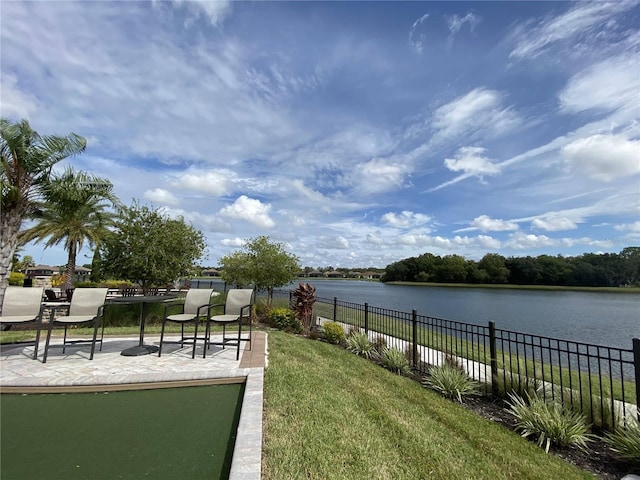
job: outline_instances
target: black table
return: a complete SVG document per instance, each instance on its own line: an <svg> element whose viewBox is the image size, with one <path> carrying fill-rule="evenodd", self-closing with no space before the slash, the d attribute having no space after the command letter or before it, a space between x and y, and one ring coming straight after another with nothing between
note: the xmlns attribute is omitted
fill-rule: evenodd
<svg viewBox="0 0 640 480"><path fill-rule="evenodd" d="M144 345L145 312L147 304L173 301L177 298L177 294L167 294L169 295L145 296L125 296L108 300L108 303L123 305L136 304L141 304L140 321L140 333L139 344L135 346L126 349L121 352L121 355L126 356L138 356L150 354L158 351L159 347L154 345Z"/></svg>

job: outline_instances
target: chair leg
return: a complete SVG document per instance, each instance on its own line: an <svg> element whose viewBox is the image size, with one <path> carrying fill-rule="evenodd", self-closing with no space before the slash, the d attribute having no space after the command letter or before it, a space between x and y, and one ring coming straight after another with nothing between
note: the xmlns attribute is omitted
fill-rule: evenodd
<svg viewBox="0 0 640 480"><path fill-rule="evenodd" d="M208 349L210 345L210 322L208 318L207 320L205 330L204 343L203 354L203 358L206 358L206 354Z"/></svg>
<svg viewBox="0 0 640 480"><path fill-rule="evenodd" d="M225 349L226 337L226 324L223 324L223 332L222 345L222 349Z"/></svg>
<svg viewBox="0 0 640 480"><path fill-rule="evenodd" d="M91 347L90 360L93 360L95 350L95 346L97 337L98 327L99 329L98 319L96 319L94 325L94 330L92 342Z"/></svg>
<svg viewBox="0 0 640 480"><path fill-rule="evenodd" d="M38 323L37 328L36 338L34 347L34 351L33 360L36 360L38 355L39 344L42 324L40 319Z"/></svg>
<svg viewBox="0 0 640 480"><path fill-rule="evenodd" d="M53 321L50 321L49 324L48 328L47 335L43 357L43 363L46 363L50 341L50 338L52 330L53 325Z"/></svg>
<svg viewBox="0 0 640 480"><path fill-rule="evenodd" d="M102 320L102 328L100 342L100 349L98 350L102 351L103 341L105 325L104 318Z"/></svg>
<svg viewBox="0 0 640 480"><path fill-rule="evenodd" d="M238 323L238 332L237 349L236 360L239 360L240 348L241 341L242 323L242 318L240 315Z"/></svg>
<svg viewBox="0 0 640 480"><path fill-rule="evenodd" d="M161 331L160 346L159 345L158 355L160 358L162 351L163 341L165 328L166 322L167 321L163 319Z"/></svg>
<svg viewBox="0 0 640 480"><path fill-rule="evenodd" d="M195 324L194 330L193 345L192 355L192 359L196 358L195 357L196 348L197 344L197 336L199 320L197 316L194 322ZM206 345L206 341L205 339L205 343Z"/></svg>
<svg viewBox="0 0 640 480"><path fill-rule="evenodd" d="M62 353L64 354L66 349L66 345L67 331L67 326L65 323L64 329L63 346Z"/></svg>
<svg viewBox="0 0 640 480"><path fill-rule="evenodd" d="M184 348L184 323L185 322L181 323L181 348Z"/></svg>

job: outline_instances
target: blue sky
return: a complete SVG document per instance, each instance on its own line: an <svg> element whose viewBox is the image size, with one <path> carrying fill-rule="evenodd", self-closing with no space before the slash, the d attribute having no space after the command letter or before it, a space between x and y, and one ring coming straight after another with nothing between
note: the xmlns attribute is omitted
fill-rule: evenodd
<svg viewBox="0 0 640 480"><path fill-rule="evenodd" d="M209 253L203 265L213 265L248 239L262 234L287 244L304 266L377 267L427 252L478 259L491 251L507 256L615 252L640 242L640 2L198 2L186 1L1 2L1 116L13 119L27 118L40 134L75 132L88 138L87 152L68 161L76 168L109 178L124 204L134 199L183 217L206 235ZM62 249L28 245L21 253L32 255L37 263L64 264L67 257ZM91 261L81 254L78 264Z"/></svg>

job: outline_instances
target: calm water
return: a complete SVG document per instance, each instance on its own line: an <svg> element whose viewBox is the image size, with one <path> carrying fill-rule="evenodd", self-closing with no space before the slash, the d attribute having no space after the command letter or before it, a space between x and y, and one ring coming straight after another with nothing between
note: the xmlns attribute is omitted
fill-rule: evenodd
<svg viewBox="0 0 640 480"><path fill-rule="evenodd" d="M315 281L308 279L315 286L318 297L330 299L336 296L339 300L408 312L416 308L419 314L467 323L484 324L494 320L497 328L568 340L631 349L633 337L640 337L640 294L581 292L458 288L388 285L384 283L341 280L327 280ZM214 283L213 288L220 288Z"/></svg>

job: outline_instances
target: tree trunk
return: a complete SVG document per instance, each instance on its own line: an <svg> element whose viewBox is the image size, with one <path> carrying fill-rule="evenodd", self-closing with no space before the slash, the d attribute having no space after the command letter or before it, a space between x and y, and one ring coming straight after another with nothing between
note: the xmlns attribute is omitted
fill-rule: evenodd
<svg viewBox="0 0 640 480"><path fill-rule="evenodd" d="M0 269L0 315L1 312L4 295L8 282L11 271L12 261L17 245L17 239L20 228L22 222L22 218L17 209L13 209L9 211L0 212Z"/></svg>
<svg viewBox="0 0 640 480"><path fill-rule="evenodd" d="M67 264L65 270L65 277L64 288L65 290L74 288L74 278L75 272L76 254L77 246L75 242L73 242L69 248L68 253L68 259Z"/></svg>

